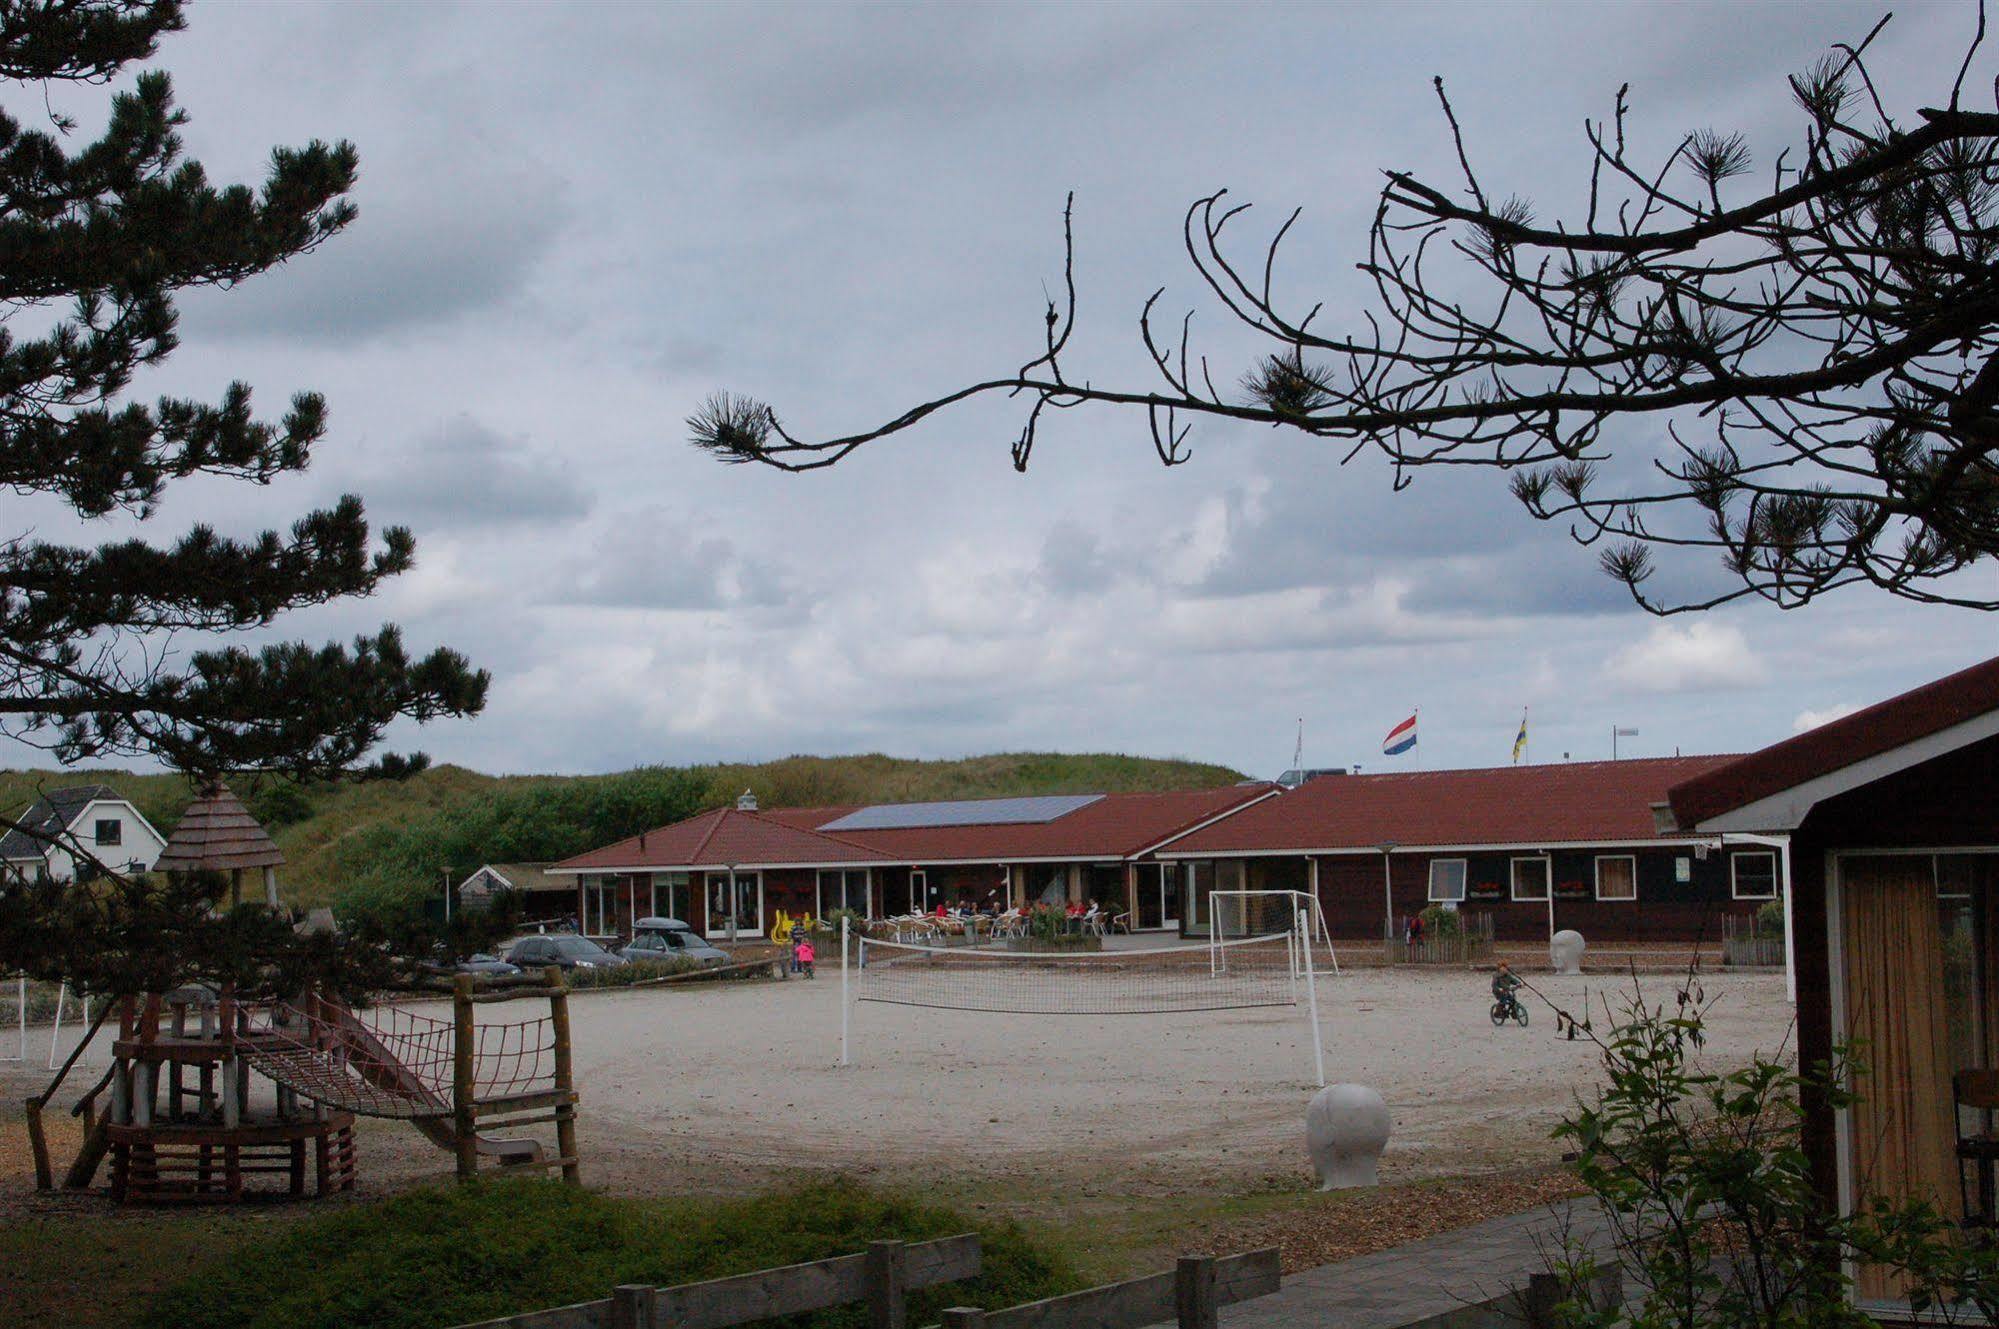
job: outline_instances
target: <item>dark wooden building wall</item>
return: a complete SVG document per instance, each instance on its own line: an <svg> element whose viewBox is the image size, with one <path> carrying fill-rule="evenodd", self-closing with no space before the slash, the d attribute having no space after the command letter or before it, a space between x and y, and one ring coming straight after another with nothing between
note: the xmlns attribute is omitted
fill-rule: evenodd
<svg viewBox="0 0 1999 1329"><path fill-rule="evenodd" d="M1591 942L1618 943L1678 942L1719 938L1723 914L1751 915L1766 901L1733 899L1729 860L1734 853L1765 851L1733 848L1701 857L1689 846L1557 850L1550 853L1556 928L1575 928ZM1548 936L1548 905L1543 901L1514 901L1511 897L1511 860L1527 853L1397 853L1391 856L1395 924L1428 906L1430 864L1433 857L1466 859L1468 896L1461 908L1494 914L1496 936L1503 941L1534 941ZM1319 857L1319 897L1333 936L1346 940L1380 940L1386 907L1382 856L1373 854ZM1247 859L1249 885L1256 889L1308 889L1309 869L1302 855ZM1595 860L1599 856L1631 856L1636 860L1637 900L1597 901ZM1690 881L1677 881L1676 859L1688 859Z"/></svg>
<svg viewBox="0 0 1999 1329"><path fill-rule="evenodd" d="M1827 857L1842 850L1913 848L1991 847L1999 844L1999 739L1989 739L1819 803L1792 838L1793 917L1797 987L1796 1016L1800 1066L1825 1066L1834 1050L1827 879ZM1807 1094L1803 1142L1821 1193L1830 1206L1838 1201L1835 1116L1819 1094Z"/></svg>

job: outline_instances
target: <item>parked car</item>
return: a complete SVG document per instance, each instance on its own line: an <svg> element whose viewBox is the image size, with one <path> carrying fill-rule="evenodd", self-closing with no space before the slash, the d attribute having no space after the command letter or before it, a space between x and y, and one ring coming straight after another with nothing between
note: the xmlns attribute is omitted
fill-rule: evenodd
<svg viewBox="0 0 1999 1329"><path fill-rule="evenodd" d="M506 955L507 963L526 969L539 969L554 965L566 971L578 968L607 968L623 966L628 961L590 939L573 935L548 935L521 938L513 943Z"/></svg>
<svg viewBox="0 0 1999 1329"><path fill-rule="evenodd" d="M728 964L731 958L728 953L716 947L692 930L688 924L678 919L659 917L646 917L638 920L634 928L634 937L620 952L627 960L681 958L695 961L705 966Z"/></svg>

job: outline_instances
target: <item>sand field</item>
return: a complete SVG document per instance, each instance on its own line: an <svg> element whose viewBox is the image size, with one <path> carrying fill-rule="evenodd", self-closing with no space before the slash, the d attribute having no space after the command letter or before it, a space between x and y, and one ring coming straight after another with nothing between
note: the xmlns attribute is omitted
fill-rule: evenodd
<svg viewBox="0 0 1999 1329"><path fill-rule="evenodd" d="M593 1184L634 1192L727 1189L790 1172L844 1171L896 1184L1089 1195L1241 1193L1303 1181L1302 1110L1313 1089L1310 1029L1303 1006L1151 1015L1015 1015L865 1003L852 1006L852 1065L840 1067L838 968L823 964L816 980L581 992L571 998L586 1166ZM1532 1028L1492 1027L1485 975L1458 970L1368 968L1319 979L1327 1078L1375 1085L1388 1101L1396 1130L1383 1166L1387 1181L1495 1172L1556 1161L1561 1150L1548 1134L1576 1094L1596 1082L1597 1053L1588 1042L1560 1037L1551 1014L1536 1000ZM1785 1047L1791 1019L1781 974L1710 975L1709 1064L1724 1066ZM364 1191L450 1174L450 1159L400 1122L363 1123ZM1563 978L1527 975L1549 999L1572 1007L1630 993L1625 974ZM0 1064L0 1082L12 1098L45 1085L46 1030L31 1031L29 1063ZM528 1018L540 1003L480 1007L485 1019ZM1654 1000L1671 996L1673 977L1642 978Z"/></svg>
<svg viewBox="0 0 1999 1329"><path fill-rule="evenodd" d="M1062 1178L1191 1192L1218 1185L1245 1189L1302 1172L1302 1110L1313 1089L1310 1027L1302 1006L1156 1015L1012 1015L857 1002L852 1011L852 1065L838 1066L839 981L830 967L813 981L589 994L572 1002L580 1085L589 1116L621 1136L650 1138L663 1152L709 1167L840 1167L920 1182L925 1176ZM1386 1170L1400 1179L1495 1170L1555 1160L1560 1150L1547 1136L1577 1092L1595 1082L1598 1053L1587 1041L1562 1038L1539 1002L1530 1029L1491 1026L1486 976L1460 971L1365 969L1319 980L1327 1077L1377 1086L1396 1122ZM1781 974L1708 977L1710 1064L1729 1065L1785 1047L1791 1019ZM1601 1001L1631 992L1631 977L1529 978L1550 999L1571 1008ZM1654 1000L1670 996L1673 978L1642 979Z"/></svg>

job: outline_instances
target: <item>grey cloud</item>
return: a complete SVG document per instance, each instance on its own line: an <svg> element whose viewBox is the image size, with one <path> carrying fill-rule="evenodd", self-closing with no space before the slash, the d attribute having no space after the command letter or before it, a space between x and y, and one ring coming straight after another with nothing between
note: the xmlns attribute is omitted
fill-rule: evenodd
<svg viewBox="0 0 1999 1329"><path fill-rule="evenodd" d="M785 37L774 42L767 23L739 23L726 7L681 10L659 45L635 44L630 59L665 55L731 127L744 122L820 134L874 113L912 120L990 112L1010 106L1103 94L1167 52L1188 21L1170 9L1068 7L1058 13L1006 6L846 7L813 4L779 7L768 12ZM702 51L702 59L686 60L688 50Z"/></svg>
<svg viewBox="0 0 1999 1329"><path fill-rule="evenodd" d="M693 521L657 512L620 515L586 563L572 565L560 596L563 601L621 608L671 610L772 609L791 604L791 589L782 572L765 558L743 552L728 535L704 535Z"/></svg>
<svg viewBox="0 0 1999 1329"><path fill-rule="evenodd" d="M361 214L353 225L315 252L229 290L194 291L182 299L185 324L192 333L236 339L288 339L320 344L350 344L389 332L437 327L517 298L561 230L565 219L561 181L546 172L519 165L504 168L480 162L415 163L391 174L382 186L373 185L364 151L363 177L354 196Z"/></svg>
<svg viewBox="0 0 1999 1329"><path fill-rule="evenodd" d="M379 453L355 452L341 456L351 466L372 463L360 485L376 514L422 528L465 529L552 526L581 518L593 508L594 497L571 470L535 452L525 442L503 436L468 416L460 416L418 439L390 465L383 465ZM346 472L337 468L329 473L340 479Z"/></svg>
<svg viewBox="0 0 1999 1329"><path fill-rule="evenodd" d="M1088 594L1104 590L1116 580L1117 570L1107 555L1097 534L1070 518L1055 522L1044 541L1038 572L1041 583L1056 594Z"/></svg>

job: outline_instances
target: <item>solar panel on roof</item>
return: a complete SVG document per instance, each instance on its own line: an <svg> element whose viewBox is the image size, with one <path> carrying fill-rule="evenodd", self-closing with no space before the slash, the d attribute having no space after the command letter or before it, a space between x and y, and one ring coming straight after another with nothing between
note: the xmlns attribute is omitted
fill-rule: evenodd
<svg viewBox="0 0 1999 1329"><path fill-rule="evenodd" d="M829 832L869 830L909 829L1008 824L1038 824L1050 822L1102 799L1102 794L1085 794L877 805L859 809L817 828Z"/></svg>

